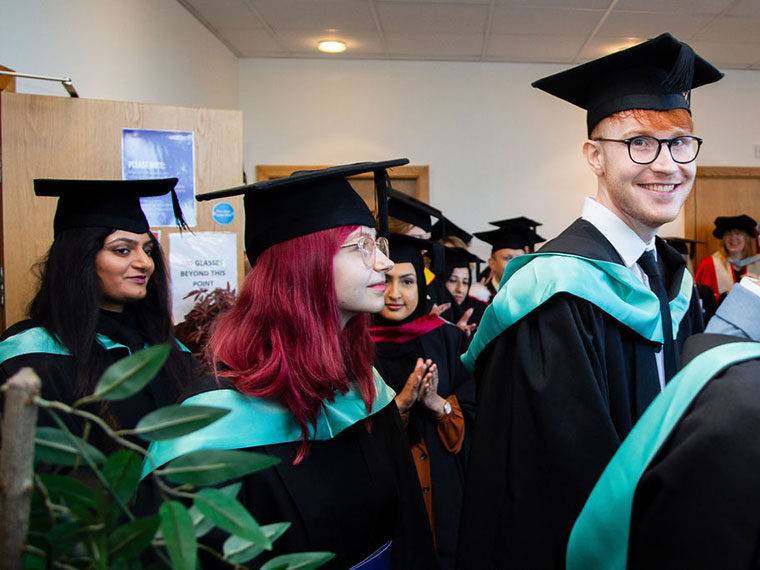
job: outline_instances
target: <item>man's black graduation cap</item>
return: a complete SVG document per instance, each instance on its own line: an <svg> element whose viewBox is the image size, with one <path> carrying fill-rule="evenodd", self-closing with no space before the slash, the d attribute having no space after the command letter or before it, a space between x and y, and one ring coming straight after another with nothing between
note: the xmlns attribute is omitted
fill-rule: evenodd
<svg viewBox="0 0 760 570"><path fill-rule="evenodd" d="M694 53L693 49L666 32L657 37L637 45L533 82L533 86L587 110L587 124L589 136L597 122L617 112L632 109L660 110L683 109L690 111L690 89L718 81L724 75L707 61Z"/></svg>
<svg viewBox="0 0 760 570"><path fill-rule="evenodd" d="M444 216L434 224L433 224L431 232L431 239L438 240L442 240L449 236L454 236L458 237L468 245L472 239L473 235L454 223L447 217ZM444 229L446 233L444 234Z"/></svg>
<svg viewBox="0 0 760 570"><path fill-rule="evenodd" d="M387 235L387 192L390 188L386 169L409 163L407 158L379 162L362 162L316 170L295 172L289 177L268 180L224 190L197 195L195 199L202 201L244 194L246 254L252 266L263 251L276 244L298 237L326 229L349 225L375 226L375 221L367 205L349 184L347 177L368 172L374 172L375 188L377 192L379 235Z"/></svg>
<svg viewBox="0 0 760 570"><path fill-rule="evenodd" d="M397 190L391 188L389 192L388 209L388 215L397 219L421 228L427 232L431 232L432 228L431 220L431 216L436 217L439 221L442 217L440 210Z"/></svg>
<svg viewBox="0 0 760 570"><path fill-rule="evenodd" d="M751 236L756 236L757 222L751 217L745 214L734 216L722 216L718 217L714 220L715 228L713 231L713 236L719 239L721 239L726 231L734 229L743 231Z"/></svg>
<svg viewBox="0 0 760 570"><path fill-rule="evenodd" d="M495 221L489 223L498 227L499 229L481 232L475 232L474 235L480 239L492 245L492 253L497 250L506 248L515 249L521 249L526 246L529 246L529 251L533 251L535 244L546 241L546 239L536 233L535 227L543 224L534 220L521 216L519 217Z"/></svg>
<svg viewBox="0 0 760 570"><path fill-rule="evenodd" d="M59 198L54 221L54 237L66 229L84 227L104 227L123 230L140 234L149 231L149 224L140 205L140 197L161 196L171 192L173 210L177 224L180 229L187 228L174 188L179 179L176 178L143 180L81 180L59 179L34 179L34 188L36 196L53 196Z"/></svg>
<svg viewBox="0 0 760 570"><path fill-rule="evenodd" d="M696 244L702 244L703 242L687 238L677 237L663 237L665 242L683 255L688 255L692 260L696 254Z"/></svg>

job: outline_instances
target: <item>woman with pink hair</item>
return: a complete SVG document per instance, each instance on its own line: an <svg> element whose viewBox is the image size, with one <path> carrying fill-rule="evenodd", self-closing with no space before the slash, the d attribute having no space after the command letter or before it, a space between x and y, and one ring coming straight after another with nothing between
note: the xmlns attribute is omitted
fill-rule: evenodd
<svg viewBox="0 0 760 570"><path fill-rule="evenodd" d="M179 454L204 448L249 449L280 459L276 466L242 478L242 488L238 497L262 525L290 520L291 526L274 544L274 550L259 556L251 563L259 565L272 556L301 551L332 551L336 555L324 569L360 568L371 557L375 568L422 569L435 567L432 541L410 451L392 391L372 367L374 353L366 314L379 312L384 304L385 274L391 267L385 237L377 238L372 213L345 178L355 173L375 172L377 186L386 181L385 168L406 162L402 160L379 163L363 163L295 174L290 177L204 196L210 198L243 193L246 213L246 253L252 265L235 306L218 321L206 352L214 371L194 386L185 404L205 404L231 408L229 415L196 433L150 448L159 465ZM203 538L218 549L224 537L213 535Z"/></svg>

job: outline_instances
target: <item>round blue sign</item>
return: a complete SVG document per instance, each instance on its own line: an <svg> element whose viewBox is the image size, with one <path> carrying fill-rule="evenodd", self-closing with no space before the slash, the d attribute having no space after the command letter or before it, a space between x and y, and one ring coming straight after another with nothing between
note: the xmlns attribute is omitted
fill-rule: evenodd
<svg viewBox="0 0 760 570"><path fill-rule="evenodd" d="M224 225L231 223L235 216L234 208L230 203L224 202L220 202L215 204L212 210L212 217L216 223Z"/></svg>

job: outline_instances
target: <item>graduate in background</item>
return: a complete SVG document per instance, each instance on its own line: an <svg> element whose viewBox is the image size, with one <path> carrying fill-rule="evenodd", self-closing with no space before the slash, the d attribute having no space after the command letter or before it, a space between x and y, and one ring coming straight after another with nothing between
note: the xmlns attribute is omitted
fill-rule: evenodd
<svg viewBox="0 0 760 570"><path fill-rule="evenodd" d="M715 296L716 302L720 303L731 288L744 274L760 275L760 256L757 251L757 222L749 216L745 215L726 217L717 217L714 222L713 236L720 239L720 246L718 250L701 261L698 266L695 278L697 282L710 288Z"/></svg>
<svg viewBox="0 0 760 570"><path fill-rule="evenodd" d="M533 252L536 244L547 240L537 234L535 228L539 223L524 217L518 217L489 223L498 227L494 230L475 232L474 236L492 245L491 254L488 260L488 267L490 272L486 278L485 284L493 298L498 290L507 264L513 259L522 255Z"/></svg>
<svg viewBox="0 0 760 570"><path fill-rule="evenodd" d="M144 389L127 399L99 404L93 409L115 429L132 429L145 414L174 402L199 365L189 352L174 339L171 317L168 273L159 243L150 231L139 201L140 197L173 194L177 178L151 180L34 180L35 194L59 198L54 221L54 241L39 268L40 285L29 307L29 319L15 324L5 331L0 342L0 373L3 381L25 366L31 366L42 380L41 397L70 404L94 391L97 381L110 364L136 351L161 343L171 343L172 350L162 370ZM91 440L107 451L114 443L96 428ZM74 433L81 434L81 424L71 416L64 415L64 420ZM173 195L174 212L179 227L185 227L179 204ZM40 413L39 424L56 425L44 410Z"/></svg>
<svg viewBox="0 0 760 570"><path fill-rule="evenodd" d="M408 163L406 159L376 163L361 163L301 173L292 176L198 196L206 200L244 193L246 253L252 265L236 303L219 321L206 350L214 371L193 386L182 403L227 407L233 411L217 422L188 436L151 445L157 467L182 454L203 448L249 449L281 459L275 467L244 477L238 499L262 524L289 521L293 524L275 543L273 551L262 554L252 562L257 567L274 555L305 551L331 551L337 556L323 568L341 570L366 563L375 554L374 568L411 570L435 568L434 550L409 446L394 400L395 394L372 367L374 348L369 334L367 314L382 310L386 272L392 267L384 237L377 238L373 215L345 177L373 171L377 189L384 190L387 168ZM225 537L212 534L203 538L219 550ZM143 501L152 504L151 487L145 484ZM205 560L202 567L211 568L214 560Z"/></svg>
<svg viewBox="0 0 760 570"><path fill-rule="evenodd" d="M701 140L694 136L688 95L691 89L719 80L723 75L689 47L666 33L652 40L535 82L534 86L586 109L589 139L583 143L584 156L597 180L596 199L586 199L582 216L534 255L523 255L509 262L498 293L485 313L463 361L474 372L480 392L468 472L460 537L459 568L564 568L565 548L570 529L595 481L637 419L675 373L684 339L702 329L701 310L683 258L655 235L659 226L676 218L696 176L695 162Z"/></svg>
<svg viewBox="0 0 760 570"><path fill-rule="evenodd" d="M457 327L437 316L426 314L422 300L427 296L422 251L431 247L429 242L397 234L390 234L390 256L396 265L386 274L385 307L373 319L371 334L376 346L376 367L385 380L397 392L395 399L407 432L436 544L440 568L454 569L458 527L464 484L465 459L474 416L475 400L474 381L459 359L466 345L465 336Z"/></svg>

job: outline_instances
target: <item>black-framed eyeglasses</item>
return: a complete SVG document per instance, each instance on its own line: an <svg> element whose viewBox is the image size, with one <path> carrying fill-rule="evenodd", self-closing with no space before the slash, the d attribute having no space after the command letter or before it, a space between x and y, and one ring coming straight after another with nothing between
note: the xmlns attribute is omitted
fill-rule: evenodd
<svg viewBox="0 0 760 570"><path fill-rule="evenodd" d="M695 160L700 149L703 139L689 135L684 135L669 139L660 139L647 135L642 135L624 139L596 138L591 140L597 141L614 142L622 143L627 145L630 159L635 163L644 165L652 163L658 158L663 143L667 144L671 156L674 162L681 164L689 163Z"/></svg>
<svg viewBox="0 0 760 570"><path fill-rule="evenodd" d="M387 258L389 255L389 243L386 237L381 237L374 239L369 236L362 236L355 241L339 246L343 248L356 246L360 253L365 264L369 268L374 267L376 262L376 254L379 249Z"/></svg>

